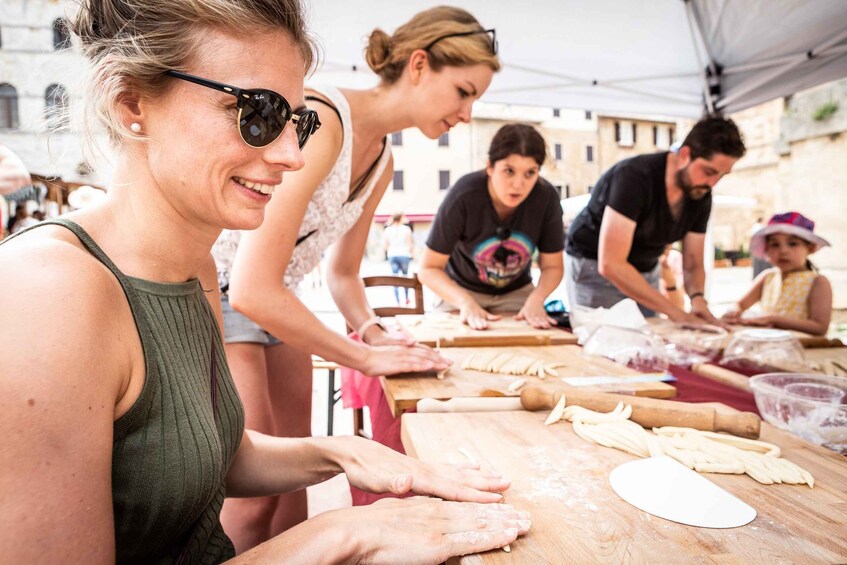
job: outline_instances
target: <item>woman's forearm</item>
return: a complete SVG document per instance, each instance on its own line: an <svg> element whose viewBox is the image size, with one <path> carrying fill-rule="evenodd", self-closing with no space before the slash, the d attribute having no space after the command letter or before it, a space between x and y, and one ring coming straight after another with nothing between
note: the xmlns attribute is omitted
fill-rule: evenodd
<svg viewBox="0 0 847 565"><path fill-rule="evenodd" d="M345 518L345 511L335 510L318 515L249 550L226 562L233 565L251 565L285 563L289 565L337 564L353 562L361 553L349 517Z"/></svg>
<svg viewBox="0 0 847 565"><path fill-rule="evenodd" d="M247 497L266 496L299 490L329 479L342 472L343 459L358 439L351 437L309 438L285 438L275 437L248 430L244 434L235 459L227 476L227 495L234 497Z"/></svg>
<svg viewBox="0 0 847 565"><path fill-rule="evenodd" d="M280 284L262 292L256 288L246 292L239 292L235 289L230 289L230 303L233 308L255 322L265 330L284 342L298 349L353 368L359 369L365 361L367 354L367 346L355 342L328 328L288 289Z"/></svg>
<svg viewBox="0 0 847 565"><path fill-rule="evenodd" d="M550 294L556 290L561 282L563 275L563 268L558 266L541 267L538 283L527 299L545 301Z"/></svg>
<svg viewBox="0 0 847 565"><path fill-rule="evenodd" d="M775 316L772 320L772 325L778 328L799 331L814 335L825 335L828 331L828 325L817 320L809 319L802 320L783 316Z"/></svg>
<svg viewBox="0 0 847 565"><path fill-rule="evenodd" d="M422 283L433 291L443 300L457 309L461 309L463 305L475 301L471 294L452 279L449 276L442 268L430 267L425 267L420 270L418 276Z"/></svg>

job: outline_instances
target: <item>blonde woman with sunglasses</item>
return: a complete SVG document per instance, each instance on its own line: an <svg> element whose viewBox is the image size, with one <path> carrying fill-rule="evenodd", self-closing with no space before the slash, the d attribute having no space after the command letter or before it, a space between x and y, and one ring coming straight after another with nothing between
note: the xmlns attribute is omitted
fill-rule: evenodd
<svg viewBox="0 0 847 565"><path fill-rule="evenodd" d="M303 79L314 53L296 0L144 0L82 0L71 27L94 69L88 84L92 113L102 122L115 148L115 169L108 196L94 205L21 232L0 243L0 359L0 407L0 546L7 563L319 563L440 563L452 556L504 546L529 528L528 516L499 504L509 481L480 472L424 464L361 438L278 438L245 429L243 409L224 355L215 268L209 251L223 228L250 230L262 224L271 190L304 166L301 148L318 128L318 118L304 106ZM366 491L434 495L366 507L325 512L238 557L219 520L224 496L255 497L302 489L340 473Z"/></svg>
<svg viewBox="0 0 847 565"><path fill-rule="evenodd" d="M304 150L306 166L276 191L267 208L267 219L259 230L241 233L237 248L230 233L219 242L216 256L222 285L228 289L224 305L226 347L234 378L245 405L248 426L275 436L305 437L311 435L312 353L372 376L446 368L449 363L430 349L415 345L407 336L389 334L377 320L366 299L359 269L375 210L393 176L393 163L387 134L414 126L434 140L457 124L470 121L472 105L487 88L499 67L493 30L485 30L473 16L460 8L438 7L417 14L390 36L378 28L370 35L365 57L382 82L371 90L350 90L327 87L306 92L309 106L320 113L321 130ZM307 518L305 491L277 499L227 501L222 516L238 547L247 548ZM328 288L349 326L358 332L361 342L353 341L324 326L297 297L295 290L304 275L311 271L329 245L335 245L327 266Z"/></svg>

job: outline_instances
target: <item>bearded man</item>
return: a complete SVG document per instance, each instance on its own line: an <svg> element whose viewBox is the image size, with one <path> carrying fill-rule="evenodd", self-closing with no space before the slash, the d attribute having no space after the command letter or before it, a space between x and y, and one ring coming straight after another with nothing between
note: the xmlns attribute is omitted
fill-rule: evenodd
<svg viewBox="0 0 847 565"><path fill-rule="evenodd" d="M712 206L711 190L746 152L738 127L729 119L710 117L696 123L677 151L641 155L618 162L601 176L594 188L588 205L569 226L566 242L566 284L570 304L591 307L609 307L627 297L634 299L646 316L664 313L673 321L719 323L711 313L704 295L705 283L704 255L706 230ZM691 312L673 305L658 289L661 267L659 260L666 245L682 240L683 265L685 290L690 298Z"/></svg>

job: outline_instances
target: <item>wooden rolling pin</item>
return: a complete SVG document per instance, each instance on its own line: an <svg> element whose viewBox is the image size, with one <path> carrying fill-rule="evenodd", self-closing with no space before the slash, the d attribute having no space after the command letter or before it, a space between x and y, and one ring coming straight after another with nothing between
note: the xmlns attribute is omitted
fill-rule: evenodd
<svg viewBox="0 0 847 565"><path fill-rule="evenodd" d="M688 427L704 431L726 432L739 436L754 439L759 437L761 420L757 415L749 412L722 412L712 407L674 401L588 391L550 385L525 387L521 393L521 403L526 410L537 410L552 409L558 401L561 395L565 393L567 405L577 405L590 409L605 412L612 411L619 401L632 406L631 420L646 428L669 426Z"/></svg>
<svg viewBox="0 0 847 565"><path fill-rule="evenodd" d="M715 381L747 392L752 393L749 383L749 378L744 375L728 369L714 365L706 364L694 364L691 369L697 374Z"/></svg>

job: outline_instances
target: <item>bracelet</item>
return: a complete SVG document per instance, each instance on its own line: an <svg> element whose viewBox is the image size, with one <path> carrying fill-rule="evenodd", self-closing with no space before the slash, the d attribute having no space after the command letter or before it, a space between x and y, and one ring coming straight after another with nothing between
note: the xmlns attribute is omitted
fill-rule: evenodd
<svg viewBox="0 0 847 565"><path fill-rule="evenodd" d="M677 286L666 286L665 290L669 292L678 290L677 289Z"/></svg>
<svg viewBox="0 0 847 565"><path fill-rule="evenodd" d="M364 335L367 330L372 326L377 325L385 331L385 328L382 324L379 317L373 316L365 321L359 328L357 331L357 335L364 341Z"/></svg>
<svg viewBox="0 0 847 565"><path fill-rule="evenodd" d="M694 293L689 295L689 297L692 301L696 298L699 297L703 297L705 301L705 297L703 292L696 292Z"/></svg>

